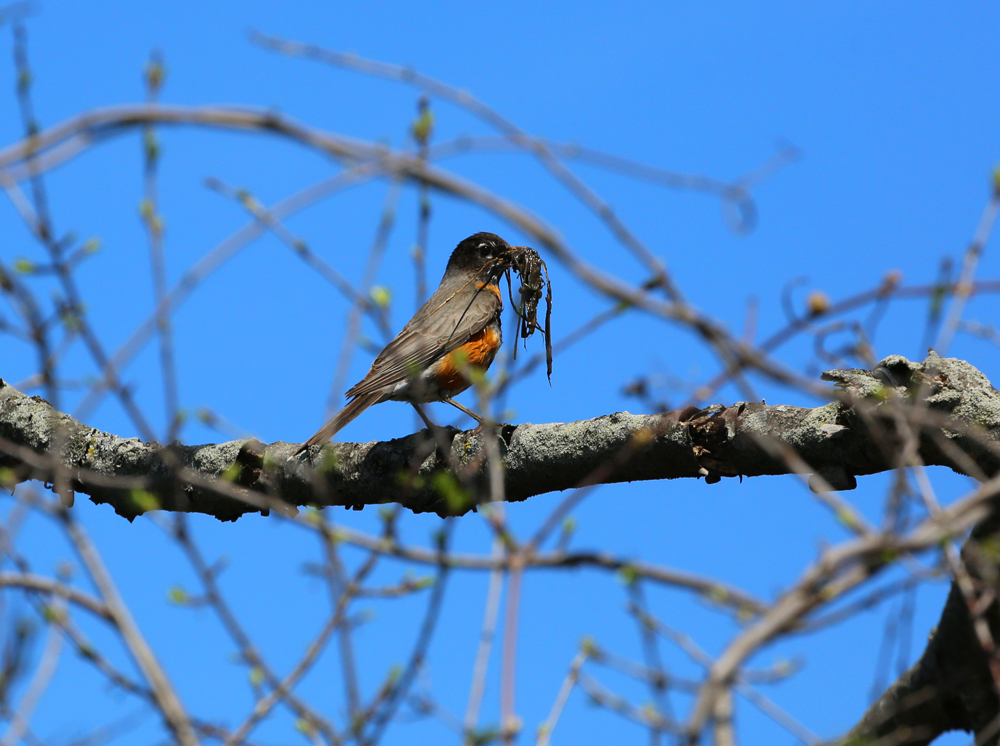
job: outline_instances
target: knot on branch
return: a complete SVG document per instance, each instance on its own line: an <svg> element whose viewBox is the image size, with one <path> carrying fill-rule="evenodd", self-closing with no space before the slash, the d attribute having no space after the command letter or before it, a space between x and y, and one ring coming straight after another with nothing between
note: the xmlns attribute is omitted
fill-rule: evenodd
<svg viewBox="0 0 1000 746"><path fill-rule="evenodd" d="M912 362L899 355L887 356L871 370L852 369L827 371L821 376L825 380L832 381L850 396L839 403L840 413L837 422L852 427L864 426L858 416L876 415L882 422L886 433L896 432L896 425L904 418L910 430L921 434L921 455L925 463L946 465L981 479L991 476L1000 469L1000 395L984 374L964 360L941 357L931 349L923 363ZM911 405L909 409L892 408L897 404ZM948 446L943 439L959 446L957 450Z"/></svg>
<svg viewBox="0 0 1000 746"><path fill-rule="evenodd" d="M900 355L891 355L879 362L872 370L850 369L826 371L821 376L823 380L831 381L854 398L881 402L895 397L913 403L922 402L930 409L958 414L957 410L965 403L966 409L962 416L970 414L967 407L978 401L976 407L980 415L987 414L986 419L976 416L976 421L993 424L999 421L996 404L998 392L993 388L985 375L965 361L953 358L942 358L933 349L922 363L912 362Z"/></svg>

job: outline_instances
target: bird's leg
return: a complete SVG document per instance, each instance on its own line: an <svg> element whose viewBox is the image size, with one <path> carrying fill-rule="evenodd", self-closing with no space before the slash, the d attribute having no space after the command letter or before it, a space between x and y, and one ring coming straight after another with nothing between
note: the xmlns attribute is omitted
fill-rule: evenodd
<svg viewBox="0 0 1000 746"><path fill-rule="evenodd" d="M434 432L438 427L427 416L419 405L415 402L410 402L413 407L422 420L429 431Z"/></svg>
<svg viewBox="0 0 1000 746"><path fill-rule="evenodd" d="M488 423L488 420L474 412L460 403L449 397L444 397L442 401L450 404L457 408L478 422L480 427Z"/></svg>
<svg viewBox="0 0 1000 746"><path fill-rule="evenodd" d="M446 465L449 461L451 449L451 440L448 436L446 429L433 423L418 404L414 402L410 402L421 418L426 426L434 441L438 460L441 464Z"/></svg>

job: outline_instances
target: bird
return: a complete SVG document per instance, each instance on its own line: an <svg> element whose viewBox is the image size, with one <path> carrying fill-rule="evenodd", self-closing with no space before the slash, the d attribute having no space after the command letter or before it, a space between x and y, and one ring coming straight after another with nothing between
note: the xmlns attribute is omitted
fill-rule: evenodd
<svg viewBox="0 0 1000 746"><path fill-rule="evenodd" d="M295 455L328 440L372 405L390 400L410 402L430 429L432 425L420 407L421 403L443 401L453 405L482 424L483 418L451 398L470 387L469 367L488 370L502 343L501 316L504 307L498 282L511 265L514 249L497 234L480 232L460 241L452 253L439 286L396 336L376 357L368 374L344 394L350 401L299 448Z"/></svg>

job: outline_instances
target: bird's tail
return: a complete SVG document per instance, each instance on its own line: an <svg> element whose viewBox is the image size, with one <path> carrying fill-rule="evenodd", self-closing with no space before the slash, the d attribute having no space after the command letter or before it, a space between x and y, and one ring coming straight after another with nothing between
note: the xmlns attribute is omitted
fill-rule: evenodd
<svg viewBox="0 0 1000 746"><path fill-rule="evenodd" d="M381 391L375 391L354 398L319 430L299 447L295 455L303 452L313 445L323 443L329 440L338 432L357 417L370 406L380 401L382 393Z"/></svg>

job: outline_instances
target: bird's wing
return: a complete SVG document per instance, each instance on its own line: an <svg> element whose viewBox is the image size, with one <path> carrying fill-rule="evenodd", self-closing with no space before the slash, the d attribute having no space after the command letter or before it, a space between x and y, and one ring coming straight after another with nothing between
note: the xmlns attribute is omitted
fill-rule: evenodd
<svg viewBox="0 0 1000 746"><path fill-rule="evenodd" d="M443 356L456 349L487 327L495 316L502 311L502 299L489 288L475 288L473 293L459 292L451 297L440 297L441 289L433 295L377 357L365 378L346 393L346 397L357 397L410 380Z"/></svg>

